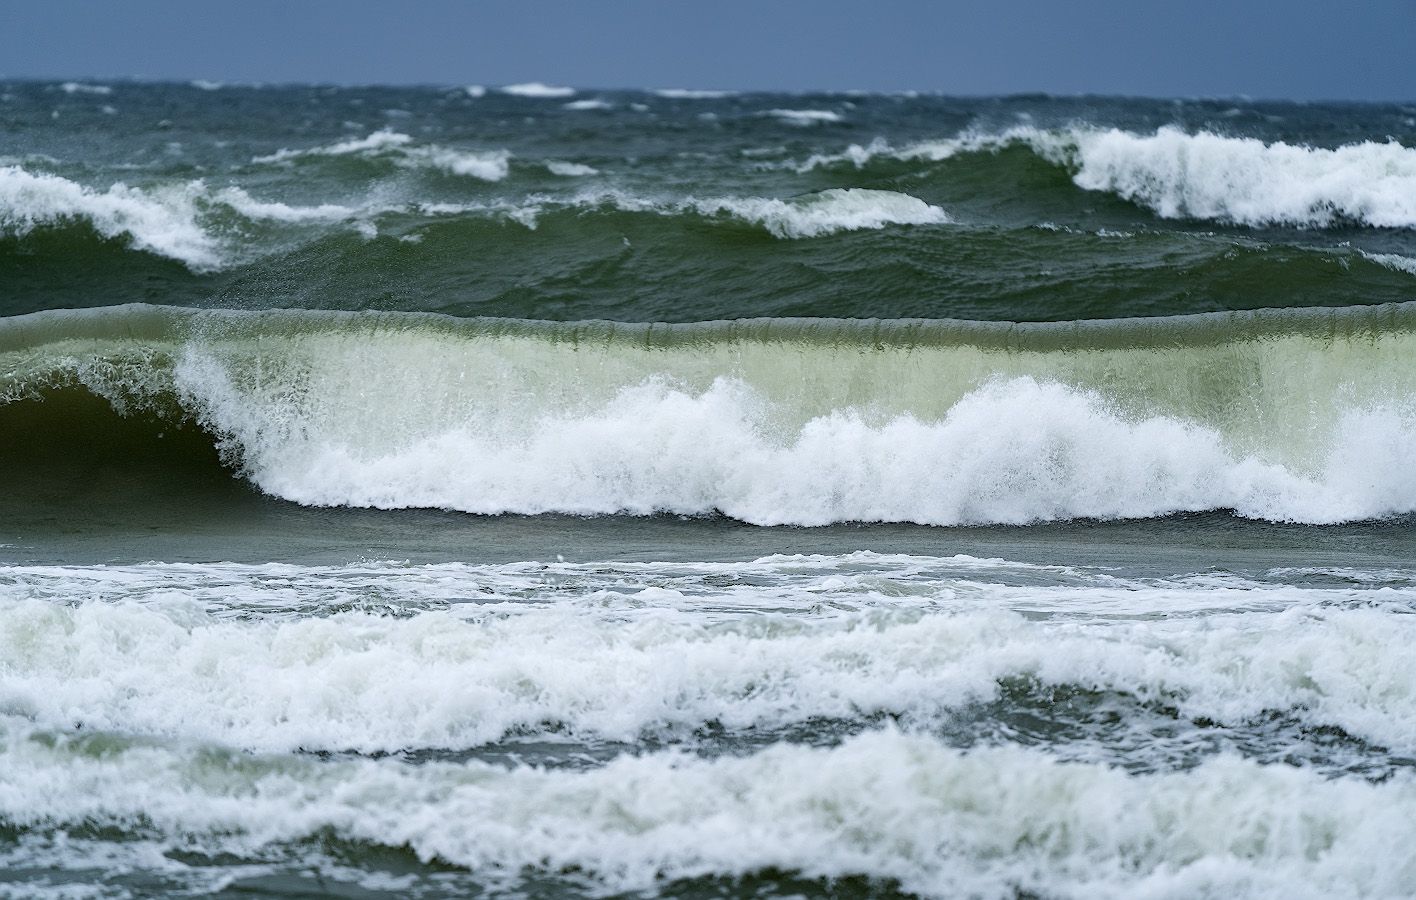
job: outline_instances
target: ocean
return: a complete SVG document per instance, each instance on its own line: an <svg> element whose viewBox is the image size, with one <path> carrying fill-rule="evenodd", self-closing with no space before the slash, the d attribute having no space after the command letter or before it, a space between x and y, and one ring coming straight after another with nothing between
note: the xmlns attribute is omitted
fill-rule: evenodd
<svg viewBox="0 0 1416 900"><path fill-rule="evenodd" d="M0 897L486 897L1385 898L1416 895L1416 140L1416 105L1270 103L1242 100L574 90L541 84L420 88L0 81Z"/></svg>

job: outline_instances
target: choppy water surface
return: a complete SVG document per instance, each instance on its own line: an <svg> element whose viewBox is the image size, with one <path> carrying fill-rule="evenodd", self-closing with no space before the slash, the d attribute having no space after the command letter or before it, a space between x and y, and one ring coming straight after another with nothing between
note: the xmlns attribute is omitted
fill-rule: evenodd
<svg viewBox="0 0 1416 900"><path fill-rule="evenodd" d="M572 91L542 85L403 89L9 82L0 95L0 896L463 896L1396 897L1416 893L1416 674L1416 530L1416 106L1328 106L1209 101Z"/></svg>

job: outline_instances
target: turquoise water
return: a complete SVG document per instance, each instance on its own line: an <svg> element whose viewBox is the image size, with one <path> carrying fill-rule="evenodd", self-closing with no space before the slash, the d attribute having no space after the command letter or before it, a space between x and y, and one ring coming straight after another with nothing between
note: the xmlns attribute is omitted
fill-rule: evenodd
<svg viewBox="0 0 1416 900"><path fill-rule="evenodd" d="M1416 498L1416 107L1087 98L728 94L451 87L418 89L5 82L0 99L0 894L18 896L571 896L1390 897L1416 892L1409 847L1416 810L1416 685L1411 670Z"/></svg>

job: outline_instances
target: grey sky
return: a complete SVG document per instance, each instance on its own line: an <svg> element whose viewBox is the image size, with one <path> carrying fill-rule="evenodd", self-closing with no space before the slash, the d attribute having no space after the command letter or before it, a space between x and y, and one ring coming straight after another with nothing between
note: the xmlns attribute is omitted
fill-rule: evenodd
<svg viewBox="0 0 1416 900"><path fill-rule="evenodd" d="M346 2L299 0L78 2L74 0L0 0L0 77L78 78L82 77L278 82L498 84L534 80L588 87L669 87L802 90L926 90L960 94L1031 92L1416 101L1416 0L1292 0L1285 2L1198 0L1169 3L1112 0L951 2L912 0L781 2L737 0L590 2Z"/></svg>

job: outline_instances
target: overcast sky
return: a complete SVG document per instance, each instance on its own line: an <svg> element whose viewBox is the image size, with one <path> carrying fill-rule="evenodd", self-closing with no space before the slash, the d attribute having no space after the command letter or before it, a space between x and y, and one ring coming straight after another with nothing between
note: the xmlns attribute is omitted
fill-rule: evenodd
<svg viewBox="0 0 1416 900"><path fill-rule="evenodd" d="M536 80L585 87L666 87L804 90L925 90L967 95L1028 92L1416 101L1416 0L1176 0L1055 0L929 3L919 0L775 2L768 0L491 2L314 0L126 0L115 2L0 0L0 77L192 79L245 82L500 84Z"/></svg>

